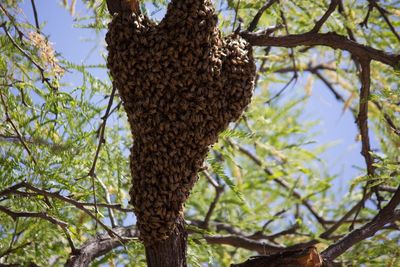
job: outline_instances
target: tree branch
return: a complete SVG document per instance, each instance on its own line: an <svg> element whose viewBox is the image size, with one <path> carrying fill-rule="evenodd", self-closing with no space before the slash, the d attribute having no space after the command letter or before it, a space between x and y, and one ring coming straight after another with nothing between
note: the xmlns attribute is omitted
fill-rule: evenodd
<svg viewBox="0 0 400 267"><path fill-rule="evenodd" d="M279 0L269 0L262 6L253 19L249 25L247 29L248 32L251 32L255 30L258 24L261 17L266 10L271 7L274 3L278 1Z"/></svg>
<svg viewBox="0 0 400 267"><path fill-rule="evenodd" d="M88 209L85 207L89 204L76 201L68 197L60 195L59 193L55 193L40 189L26 182L22 182L11 187L0 192L0 196L8 194L15 194L22 193L19 191L14 189L23 187L40 195L58 199L66 203L69 203L81 210L96 221L96 223L99 223L111 236L115 236L120 238L116 233L99 219ZM107 204L102 204L106 207L112 207ZM95 205L94 203L89 205Z"/></svg>
<svg viewBox="0 0 400 267"><path fill-rule="evenodd" d="M327 87L332 93L338 101L346 103L346 99L340 94L338 92L334 87L333 83L326 78L321 72L320 70L336 71L336 68L333 68L326 64L321 64L313 65L310 63L305 66L299 67L297 71L306 71L311 73L318 77ZM396 126L394 122L389 115L389 114L385 112L383 106L376 100L371 99L371 101L379 110L382 114L391 131L396 135L400 136L400 127ZM296 71L291 67L284 67L286 68L281 68L274 70L270 70L276 73L284 73ZM352 107L348 108L351 110L353 114L356 114L356 110ZM264 68L260 68L260 71L268 71L268 69ZM355 66L359 65L357 62Z"/></svg>
<svg viewBox="0 0 400 267"><path fill-rule="evenodd" d="M360 76L361 84L360 96L359 113L357 120L360 132L362 143L362 154L365 159L366 164L367 168L367 172L369 176L374 176L374 171L372 155L369 153L371 152L369 135L368 122L368 106L370 94L370 61L368 60L361 63L361 72Z"/></svg>
<svg viewBox="0 0 400 267"><path fill-rule="evenodd" d="M256 241L242 236L236 235L205 235L204 238L209 244L216 244L229 245L234 247L241 248L257 252L264 255L267 255L285 251L289 250L288 248L277 246L272 245L265 242Z"/></svg>
<svg viewBox="0 0 400 267"><path fill-rule="evenodd" d="M215 196L213 200L210 205L203 222L203 226L204 228L208 228L208 224L216 206L221 196L224 191L224 186L222 185L216 184L215 186L213 183L213 185L215 189ZM207 171L204 171L204 173L209 180L214 180L211 176Z"/></svg>
<svg viewBox="0 0 400 267"><path fill-rule="evenodd" d="M116 91L116 87L113 83L113 86L109 101L106 109L105 114L102 118L102 122L99 129L99 135L98 137L99 139L97 147L91 168L89 171L88 175L91 179L92 183L92 189L94 202L95 212L96 219L97 217L98 210L97 209L97 202L95 186L95 180L96 178L99 182L100 181L97 176L95 171L97 162L101 149L103 143L105 143L105 130L107 122L107 120L109 116L115 95ZM114 226L114 221L112 211L109 209L110 218L112 223L113 228ZM108 193L106 187L105 190L106 194L106 198L107 200L107 195Z"/></svg>
<svg viewBox="0 0 400 267"><path fill-rule="evenodd" d="M19 140L22 144L28 154L31 158L35 165L37 165L37 163L34 156L22 137L16 125L11 118L8 109L8 107L4 99L3 93L1 92L0 91L0 96L1 100L4 110L6 118L6 121L9 122L16 134Z"/></svg>
<svg viewBox="0 0 400 267"><path fill-rule="evenodd" d="M94 159L92 163L92 165L88 175L91 176L95 174L95 170L97 161L99 156L102 145L105 141L104 139L105 135L105 130L107 122L107 120L111 111L111 109L115 95L116 91L116 87L114 84L112 90L110 97L104 116L102 118L102 122L99 128L99 137L98 135L99 140Z"/></svg>
<svg viewBox="0 0 400 267"><path fill-rule="evenodd" d="M371 8L370 8L369 12L374 8L376 8L383 18L389 27L392 32L398 40L399 42L400 40L400 36L397 32L395 27L393 25L389 19L387 15L389 12L383 8L378 4L376 0L368 0L369 4Z"/></svg>
<svg viewBox="0 0 400 267"><path fill-rule="evenodd" d="M13 25L19 36L19 38L21 41L24 36L24 34L19 28L16 24L15 18L8 12L4 6L0 3L0 8L4 13L10 21L12 25Z"/></svg>
<svg viewBox="0 0 400 267"><path fill-rule="evenodd" d="M376 215L372 221L366 224L362 227L353 231L337 242L328 247L325 251L321 254L326 262L330 262L345 252L354 245L359 242L374 235L378 231L382 229L385 225L396 220L400 220L400 210L395 210L400 202L400 185L395 194L387 205Z"/></svg>
<svg viewBox="0 0 400 267"><path fill-rule="evenodd" d="M95 259L106 254L115 248L123 245L130 241L134 240L138 236L135 229L131 227L119 227L112 230L124 239L121 240L115 237L112 237L108 234L104 234L96 236L90 239L79 249L75 253L71 253L64 267L86 267Z"/></svg>
<svg viewBox="0 0 400 267"><path fill-rule="evenodd" d="M49 192L47 191L36 188L36 193L21 192L17 189L24 188L25 188L27 184L26 182L22 182L14 185L1 191L0 192L0 197L2 197L11 194L26 196L28 195L31 196L35 196L39 195L43 196L47 196L60 199L61 200L68 200L65 202L67 202L74 205L75 206L92 206L96 205L94 203L84 202L77 201L71 198L64 196L63 196L58 193ZM133 212L133 209L127 208L123 208L121 204L103 203L98 203L96 204L98 207L102 207L109 208L123 212ZM29 185L29 187L34 187L31 185Z"/></svg>
<svg viewBox="0 0 400 267"><path fill-rule="evenodd" d="M44 212L25 212L13 211L3 206L0 206L0 211L7 214L15 220L17 218L25 217L26 218L38 218L49 221L50 222L61 227L61 228L65 228L69 225L67 223L57 219L51 216Z"/></svg>
<svg viewBox="0 0 400 267"><path fill-rule="evenodd" d="M357 118L357 122L359 129L361 137L362 147L361 153L364 158L366 164L368 177L371 178L374 176L375 167L373 165L373 160L371 152L368 123L368 109L370 93L370 86L371 82L370 77L370 59L359 61L361 69L360 78L361 84L359 106L359 113ZM366 197L368 189L369 180L363 190L363 197L361 203L358 210L356 211L354 219L356 219L359 213L364 206L365 202L368 198ZM376 192L379 202L380 200L377 190ZM349 227L352 229L354 225L353 224Z"/></svg>
<svg viewBox="0 0 400 267"><path fill-rule="evenodd" d="M262 267L266 266L273 267L284 266L309 267L313 267L322 266L322 259L319 254L316 247L312 246L309 246L301 249L286 251L272 255L266 256L256 256L251 258L245 262L238 264L232 264L231 267Z"/></svg>
<svg viewBox="0 0 400 267"><path fill-rule="evenodd" d="M398 68L400 63L400 55L391 54L380 50L354 42L343 36L333 32L327 33L315 33L309 32L301 34L295 34L284 36L276 37L258 33L252 33L245 31L239 34L253 46L267 46L286 47L288 48L300 46L325 46L350 52L354 56L359 59L368 59L377 61L390 66L394 68Z"/></svg>
<svg viewBox="0 0 400 267"><path fill-rule="evenodd" d="M4 23L0 25L3 29L6 34L6 35L13 45L37 68L41 76L42 83L48 84L46 85L54 91L57 91L57 88L51 84L50 79L45 76L45 69L30 56L24 49L20 47L12 37L6 27Z"/></svg>
<svg viewBox="0 0 400 267"><path fill-rule="evenodd" d="M340 0L331 0L330 4L327 11L326 12L321 18L320 20L316 22L315 26L313 28L310 32L314 33L318 33L321 28L323 25L327 20L330 16L335 10L338 5Z"/></svg>
<svg viewBox="0 0 400 267"><path fill-rule="evenodd" d="M49 147L51 150L58 151L64 151L68 149L70 147L66 144L58 143L53 143L39 137L21 136L24 142L27 143L35 145L40 145ZM0 133L0 141L4 140L5 141L12 143L20 143L22 144L18 135L8 135Z"/></svg>
<svg viewBox="0 0 400 267"><path fill-rule="evenodd" d="M37 33L41 34L40 33L40 26L39 22L38 15L36 7L35 0L31 0L31 3L33 11L35 22Z"/></svg>
<svg viewBox="0 0 400 267"><path fill-rule="evenodd" d="M325 221L317 212L312 205L297 192L297 190L293 189L292 191L292 195L297 199L305 206L321 225L325 228ZM247 156L257 165L263 168L265 173L268 175L272 176L273 175L272 171L265 167L262 166L264 165L263 163L258 157L243 147L228 140L229 143L235 147L242 153ZM291 187L283 180L278 178L274 178L273 181L283 188L289 191L291 191Z"/></svg>
<svg viewBox="0 0 400 267"><path fill-rule="evenodd" d="M326 239L334 232L344 223L356 212L362 207L365 201L365 199L369 198L372 194L369 190L364 196L363 194L363 198L348 211L347 211L345 215L344 215L333 225L330 228L320 235L320 238L322 238ZM353 222L355 221L354 219Z"/></svg>
<svg viewBox="0 0 400 267"><path fill-rule="evenodd" d="M113 229L118 235L122 237L122 241L117 239L116 237L112 237L108 234L97 235L97 236L90 239L79 249L77 249L75 253L71 253L65 267L82 267L87 266L96 258L104 255L116 248L122 246L128 242L135 240L137 240L138 234L133 225L128 227L120 227ZM264 255L298 250L316 244L308 242L303 244L299 244L289 247L285 247L272 245L265 242L258 241L236 234L232 234L230 235L203 235L203 237L207 243L211 244L226 245L232 246L237 248L241 248L257 252ZM198 221L191 225L197 226L201 226L201 221Z"/></svg>

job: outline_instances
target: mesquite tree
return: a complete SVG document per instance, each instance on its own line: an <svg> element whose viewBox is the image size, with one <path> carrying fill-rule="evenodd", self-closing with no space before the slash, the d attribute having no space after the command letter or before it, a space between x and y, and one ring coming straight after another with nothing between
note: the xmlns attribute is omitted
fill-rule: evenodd
<svg viewBox="0 0 400 267"><path fill-rule="evenodd" d="M102 62L98 65L75 64L56 54L39 16L43 11L31 0L29 10L17 0L0 3L1 48L0 65L0 109L3 115L0 130L0 234L0 265L60 266L85 266L105 263L132 266L200 266L208 264L212 266L324 266L349 264L398 265L399 244L398 223L400 218L399 159L400 136L398 74L400 66L398 3L381 3L375 0L357 1L333 0L322 3L318 1L220 1L200 0L144 1L130 0L84 1L91 16L79 19L80 27L94 29L105 41ZM303 116L305 101L312 96L312 87L328 89L343 106L342 112L354 116L363 165L347 187L348 193L337 197L340 191L331 161L325 164L321 159L324 144L311 147L314 123ZM93 68L108 69L110 77L95 78ZM74 13L76 1L66 1L62 4ZM21 13L32 12L32 24ZM303 86L305 93L290 94ZM81 73L81 79L67 75ZM69 85L70 79L80 85Z"/></svg>

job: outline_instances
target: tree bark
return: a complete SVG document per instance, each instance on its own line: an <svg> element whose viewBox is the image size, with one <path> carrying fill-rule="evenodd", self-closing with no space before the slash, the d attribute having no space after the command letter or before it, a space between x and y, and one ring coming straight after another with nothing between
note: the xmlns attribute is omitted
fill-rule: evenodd
<svg viewBox="0 0 400 267"><path fill-rule="evenodd" d="M187 239L187 233L184 227L184 222L183 218L179 218L175 229L168 239L164 241L155 243L154 245L148 246L145 248L146 252L146 256L147 262L148 267L186 267L187 265L186 261Z"/></svg>

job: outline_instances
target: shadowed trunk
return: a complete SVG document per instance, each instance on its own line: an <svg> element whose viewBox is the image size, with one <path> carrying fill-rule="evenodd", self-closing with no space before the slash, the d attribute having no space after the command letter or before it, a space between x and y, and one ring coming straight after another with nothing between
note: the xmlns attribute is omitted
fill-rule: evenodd
<svg viewBox="0 0 400 267"><path fill-rule="evenodd" d="M184 220L179 218L179 223L177 223L176 228L169 238L164 241L155 244L151 246L145 247L147 263L149 267L183 267L187 266L186 261L187 239L187 234L184 228Z"/></svg>

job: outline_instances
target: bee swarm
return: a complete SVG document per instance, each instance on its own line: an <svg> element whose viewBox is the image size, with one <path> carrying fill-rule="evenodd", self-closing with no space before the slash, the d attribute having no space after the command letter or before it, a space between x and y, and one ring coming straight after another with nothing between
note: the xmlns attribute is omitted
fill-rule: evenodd
<svg viewBox="0 0 400 267"><path fill-rule="evenodd" d="M251 46L236 34L223 39L217 27L217 18L210 0L173 0L169 5L165 18L157 25L144 16L123 12L114 15L106 37L109 52L108 67L121 97L129 120L135 144L131 149L131 170L132 174L131 203L134 207L141 238L146 245L166 239L174 229L176 220L183 215L183 206L197 178L197 173L201 167L210 146L216 142L218 133L224 130L230 122L237 120L251 100L256 69L252 54Z"/></svg>

